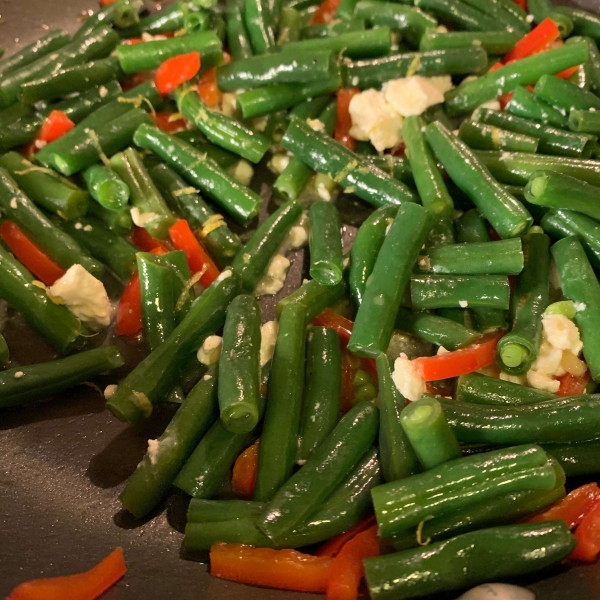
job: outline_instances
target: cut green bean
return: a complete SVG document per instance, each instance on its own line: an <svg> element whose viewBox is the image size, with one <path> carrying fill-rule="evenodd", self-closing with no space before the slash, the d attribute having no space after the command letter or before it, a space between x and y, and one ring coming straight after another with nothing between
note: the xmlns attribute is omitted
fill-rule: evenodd
<svg viewBox="0 0 600 600"><path fill-rule="evenodd" d="M481 46L488 54L495 55L503 55L509 52L523 36L520 32L498 31L492 31L470 32L462 31L458 32L439 32L434 28L425 31L420 41L419 48L420 52L435 50L458 49L465 49L475 46Z"/></svg>
<svg viewBox="0 0 600 600"><path fill-rule="evenodd" d="M276 308L279 319L285 307L291 304L298 304L302 306L306 312L308 322L310 322L326 308L331 306L342 299L346 294L349 287L345 276L337 286L324 286L311 279L304 283L294 292L278 302Z"/></svg>
<svg viewBox="0 0 600 600"><path fill-rule="evenodd" d="M89 215L102 223L112 231L119 235L126 235L132 231L134 225L132 220L129 206L119 210L111 210L105 208L97 202L90 202L89 207Z"/></svg>
<svg viewBox="0 0 600 600"><path fill-rule="evenodd" d="M299 31L300 39L312 39L340 35L345 33L358 31L366 29L366 21L362 18L351 18L351 14L349 17L342 20L335 20L327 24L309 25L304 27ZM356 0L345 0L347 2ZM342 4L340 3L338 10Z"/></svg>
<svg viewBox="0 0 600 600"><path fill-rule="evenodd" d="M245 24L244 13L245 2L238 0L227 0L226 5L226 10L227 36L229 50L234 61L242 60L249 57L253 54L248 32Z"/></svg>
<svg viewBox="0 0 600 600"><path fill-rule="evenodd" d="M101 205L110 210L117 210L127 206L130 195L130 190L126 183L112 170L102 165L95 165L85 170L82 175L85 182L92 197Z"/></svg>
<svg viewBox="0 0 600 600"><path fill-rule="evenodd" d="M598 473L600 452L600 443L597 439L587 442L583 442L575 444L545 444L544 448L551 457L558 461L568 477L573 477L590 475L594 475Z"/></svg>
<svg viewBox="0 0 600 600"><path fill-rule="evenodd" d="M580 36L589 36L597 41L600 40L600 18L589 12L581 9L564 6L555 7L558 12L566 15L570 18L574 25L573 34Z"/></svg>
<svg viewBox="0 0 600 600"><path fill-rule="evenodd" d="M489 31L509 29L506 24L487 14L477 9L481 7L473 8L465 2L458 0L451 2L447 0L415 0L415 6L434 14L439 19L453 25L458 29L464 29L472 31Z"/></svg>
<svg viewBox="0 0 600 600"><path fill-rule="evenodd" d="M538 138L505 130L492 126L465 120L461 124L459 131L459 138L463 141L470 147L474 149L487 150L505 150L515 152L529 152L533 153L537 152L539 142Z"/></svg>
<svg viewBox="0 0 600 600"><path fill-rule="evenodd" d="M567 80L555 76L543 75L537 82L534 89L534 96L562 111L568 112L573 109L588 110L591 108L600 109L600 98L591 92L582 89Z"/></svg>
<svg viewBox="0 0 600 600"><path fill-rule="evenodd" d="M254 54L265 54L276 47L275 36L275 17L267 0L250 0L245 2L244 15L244 19Z"/></svg>
<svg viewBox="0 0 600 600"><path fill-rule="evenodd" d="M600 113L595 110L582 110L576 109L569 112L568 124L570 129L575 132L582 133L587 133L596 135L600 135Z"/></svg>
<svg viewBox="0 0 600 600"><path fill-rule="evenodd" d="M357 314L353 331L347 347L358 356L376 357L387 350L392 334L396 315L409 280L414 263L430 229L431 225L429 213L419 205L409 203L401 205L380 250L371 275L365 289L364 297Z"/></svg>
<svg viewBox="0 0 600 600"><path fill-rule="evenodd" d="M512 98L506 107L506 111L515 116L540 122L554 127L563 128L567 125L567 117L561 112L532 94L532 92L521 86L519 86L514 89Z"/></svg>
<svg viewBox="0 0 600 600"><path fill-rule="evenodd" d="M343 261L341 229L341 220L338 210L331 202L317 201L310 208L310 232L309 236L310 258L310 276L319 283L323 285L336 285L341 281L343 272Z"/></svg>
<svg viewBox="0 0 600 600"><path fill-rule="evenodd" d="M536 24L539 24L547 18L551 18L555 22L559 29L561 37L565 38L569 36L573 30L574 26L572 20L562 13L553 10L553 6L551 0L531 0L530 5L528 2L528 10L533 17Z"/></svg>

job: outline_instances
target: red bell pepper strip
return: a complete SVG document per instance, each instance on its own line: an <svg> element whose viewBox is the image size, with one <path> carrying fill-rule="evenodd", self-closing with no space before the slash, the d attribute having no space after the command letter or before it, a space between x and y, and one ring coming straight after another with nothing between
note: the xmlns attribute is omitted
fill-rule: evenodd
<svg viewBox="0 0 600 600"><path fill-rule="evenodd" d="M19 227L13 222L9 220L5 220L0 227L0 235L8 247L18 260L24 264L31 273L45 284L49 286L65 274L65 271L41 250L37 245L33 243Z"/></svg>
<svg viewBox="0 0 600 600"><path fill-rule="evenodd" d="M152 252L157 249L161 249L165 253L169 251L168 247L164 243L150 235L147 230L141 227L135 227L131 237L132 242L136 247L145 252Z"/></svg>
<svg viewBox="0 0 600 600"><path fill-rule="evenodd" d="M217 543L211 547L210 558L211 574L217 577L251 585L296 591L324 593L327 588L332 559L327 557L317 557L287 549L279 550L263 548L256 548L239 544Z"/></svg>
<svg viewBox="0 0 600 600"><path fill-rule="evenodd" d="M117 336L136 336L143 328L141 305L141 290L139 276L137 272L132 275L123 292L117 308L116 323Z"/></svg>
<svg viewBox="0 0 600 600"><path fill-rule="evenodd" d="M313 25L318 24L324 24L329 23L333 20L339 4L341 0L324 0L320 5L309 21L309 24Z"/></svg>
<svg viewBox="0 0 600 600"><path fill-rule="evenodd" d="M327 308L313 320L313 325L330 328L336 331L340 337L341 341L346 345L350 338L353 329L354 323L350 320L340 315L330 308Z"/></svg>
<svg viewBox="0 0 600 600"><path fill-rule="evenodd" d="M187 129L187 124L185 120L179 117L174 113L159 112L152 115L155 125L160 129L168 133L178 133Z"/></svg>
<svg viewBox="0 0 600 600"><path fill-rule="evenodd" d="M524 10L528 13L528 9L527 0L513 0L514 2Z"/></svg>
<svg viewBox="0 0 600 600"><path fill-rule="evenodd" d="M358 534L345 544L332 563L326 595L327 600L356 600L358 596L358 590L361 580L364 575L363 559L380 555L379 542L377 534L378 526L374 525Z"/></svg>
<svg viewBox="0 0 600 600"><path fill-rule="evenodd" d="M101 7L105 7L117 1L118 0L99 0L99 3Z"/></svg>
<svg viewBox="0 0 600 600"><path fill-rule="evenodd" d="M337 93L337 112L335 133L334 138L348 148L353 151L355 150L355 140L350 134L350 130L352 126L352 121L349 109L349 105L352 98L361 91L357 88L340 89Z"/></svg>
<svg viewBox="0 0 600 600"><path fill-rule="evenodd" d="M7 600L93 600L99 597L121 579L125 574L127 569L124 559L122 548L118 547L114 551L98 564L88 571L68 576L34 580L21 584L14 589Z"/></svg>
<svg viewBox="0 0 600 600"><path fill-rule="evenodd" d="M584 375L580 376L574 376L568 373L559 378L560 382L560 386L557 395L563 397L565 397L584 394L591 377L588 369Z"/></svg>
<svg viewBox="0 0 600 600"><path fill-rule="evenodd" d="M560 38L560 33L557 25L552 19L546 18L528 34L521 39L509 53L505 55L503 61L505 64L537 54L545 50L551 43Z"/></svg>
<svg viewBox="0 0 600 600"><path fill-rule="evenodd" d="M577 546L569 557L573 560L584 562L594 562L597 558L600 551L600 502L597 502L585 515L574 533L577 540Z"/></svg>
<svg viewBox="0 0 600 600"><path fill-rule="evenodd" d="M231 485L233 493L244 499L252 500L257 473L259 446L259 439L256 442L241 453L236 460L233 469Z"/></svg>
<svg viewBox="0 0 600 600"><path fill-rule="evenodd" d="M426 381L445 379L467 374L488 366L495 362L495 348L500 338L504 335L504 331L491 333L485 336L478 342L459 350L435 356L417 358L412 361L422 378Z"/></svg>
<svg viewBox="0 0 600 600"><path fill-rule="evenodd" d="M374 514L361 521L345 532L336 536L325 542L316 550L315 555L318 556L327 556L333 558L337 556L347 542L348 542L358 534L361 533L376 524L376 520Z"/></svg>
<svg viewBox="0 0 600 600"><path fill-rule="evenodd" d="M567 79L577 72L578 68L579 70L579 65L578 65L567 69L557 74L556 76L560 78Z"/></svg>
<svg viewBox="0 0 600 600"><path fill-rule="evenodd" d="M600 489L596 483L589 483L575 489L560 501L542 513L527 519L526 522L543 522L555 520L564 520L571 530L581 523L583 519L600 500Z"/></svg>
<svg viewBox="0 0 600 600"><path fill-rule="evenodd" d="M185 252L190 270L192 274L201 273L200 282L206 288L221 274L215 264L194 235L188 223L185 219L181 219L168 230L174 247Z"/></svg>
<svg viewBox="0 0 600 600"><path fill-rule="evenodd" d="M198 93L203 101L208 107L213 108L217 107L221 100L222 95L218 87L216 77L216 67L212 67L202 75L198 84L197 89Z"/></svg>
<svg viewBox="0 0 600 600"><path fill-rule="evenodd" d="M350 353L345 348L342 353L342 376L341 389L340 410L341 414L344 414L352 408L354 397L354 388L353 381L357 370L353 367Z"/></svg>
<svg viewBox="0 0 600 600"><path fill-rule="evenodd" d="M36 141L48 144L61 137L75 127L75 123L63 112L58 110L53 110L44 121L37 136Z"/></svg>
<svg viewBox="0 0 600 600"><path fill-rule="evenodd" d="M155 80L156 87L161 95L166 95L170 93L179 86L195 77L200 70L201 60L199 51L181 55L170 58L161 64L156 73Z"/></svg>

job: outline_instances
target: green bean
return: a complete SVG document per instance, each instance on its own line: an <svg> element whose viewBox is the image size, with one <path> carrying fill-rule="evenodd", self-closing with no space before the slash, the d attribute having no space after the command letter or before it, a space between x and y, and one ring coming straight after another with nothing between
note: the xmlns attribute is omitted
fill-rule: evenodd
<svg viewBox="0 0 600 600"><path fill-rule="evenodd" d="M370 594L373 600L399 600L471 587L483 582L503 579L542 570L560 561L571 553L577 542L563 521L552 521L545 523L522 524L490 528L463 534L449 540L432 543L425 547L365 560L365 571ZM539 552L540 547L545 548L544 552Z"/></svg>
<svg viewBox="0 0 600 600"><path fill-rule="evenodd" d="M116 27L122 29L130 27L140 22L139 12L144 8L143 0L117 0L113 16L113 20Z"/></svg>
<svg viewBox="0 0 600 600"><path fill-rule="evenodd" d="M510 288L507 276L495 275L475 275L471 276L445 275L430 275L426 276L413 276L411 283L411 297L414 308L418 310L459 307L474 307L508 309L510 300Z"/></svg>
<svg viewBox="0 0 600 600"><path fill-rule="evenodd" d="M80 322L65 306L56 304L50 300L45 290L33 284L34 278L29 271L0 245L0 296L24 317L26 321L40 333L56 348L64 355L82 345L81 335L84 331Z"/></svg>
<svg viewBox="0 0 600 600"><path fill-rule="evenodd" d="M130 190L126 183L112 170L102 165L94 165L83 172L83 178L93 199L106 208L110 210L117 210L128 205L130 194Z"/></svg>
<svg viewBox="0 0 600 600"><path fill-rule="evenodd" d="M450 319L426 313L413 313L409 310L401 307L396 317L395 328L452 351L465 347L475 342L481 337L480 333L466 327L461 323L454 322Z"/></svg>
<svg viewBox="0 0 600 600"><path fill-rule="evenodd" d="M9 152L0 157L0 165L5 168L26 195L37 204L46 210L67 220L74 220L86 214L89 204L89 195L69 180L53 172L34 165L16 152Z"/></svg>
<svg viewBox="0 0 600 600"><path fill-rule="evenodd" d="M40 58L60 49L66 45L69 41L69 37L67 33L60 29L56 29L49 32L32 43L0 61L0 76L4 77L15 71L32 63Z"/></svg>
<svg viewBox="0 0 600 600"><path fill-rule="evenodd" d="M519 406L544 402L556 397L553 394L507 381L487 376L475 372L458 377L455 397L456 401L468 402L478 404L502 406Z"/></svg>
<svg viewBox="0 0 600 600"><path fill-rule="evenodd" d="M412 268L431 226L429 213L419 205L408 203L401 205L380 250L371 275L365 289L364 297L357 314L353 331L347 347L358 356L376 357L387 350L392 334L396 315L409 280Z"/></svg>
<svg viewBox="0 0 600 600"><path fill-rule="evenodd" d="M244 17L246 26L254 54L265 54L276 47L275 36L275 17L267 0L250 0L245 2Z"/></svg>
<svg viewBox="0 0 600 600"><path fill-rule="evenodd" d="M229 265L241 247L241 244L237 235L231 232L229 228L221 216L216 214L204 201L201 196L173 171L170 167L162 163L156 165L149 170L150 176L170 208L187 220L190 226L202 240L209 253L221 267Z"/></svg>
<svg viewBox="0 0 600 600"><path fill-rule="evenodd" d="M260 162L270 146L270 142L264 135L255 132L242 123L217 111L210 110L197 93L189 89L176 93L179 110L186 118L195 123L198 128L210 141L255 163Z"/></svg>
<svg viewBox="0 0 600 600"><path fill-rule="evenodd" d="M323 442L333 430L338 420L340 411L341 377L341 347L338 334L334 330L324 327L314 327L309 330L307 341L306 388L302 411L298 446L297 461L301 464L314 455Z"/></svg>
<svg viewBox="0 0 600 600"><path fill-rule="evenodd" d="M69 357L49 362L11 368L0 373L0 384L2 391L0 395L0 408L22 405L43 397L60 392L85 382L91 378L122 366L125 362L121 354L115 346L106 346L79 353Z"/></svg>
<svg viewBox="0 0 600 600"><path fill-rule="evenodd" d="M295 116L301 119L311 119L318 118L321 113L331 104L331 95L326 94L297 103L289 112L289 117L291 118Z"/></svg>
<svg viewBox="0 0 600 600"><path fill-rule="evenodd" d="M583 37L573 36L567 40L567 44L575 43L582 40L588 43L589 60L584 63L585 71L589 81L590 89L594 92L598 92L600 89L600 53L596 41L590 37Z"/></svg>
<svg viewBox="0 0 600 600"><path fill-rule="evenodd" d="M596 40L600 39L600 18L593 14L587 11L575 8L564 6L558 6L554 8L560 13L567 15L573 21L573 34L580 36L588 36Z"/></svg>
<svg viewBox="0 0 600 600"><path fill-rule="evenodd" d="M238 0L227 0L226 5L226 15L228 48L234 61L241 60L252 56L252 50L244 18L244 9L245 3Z"/></svg>
<svg viewBox="0 0 600 600"><path fill-rule="evenodd" d="M466 31L454 32L439 32L434 29L427 29L420 41L419 48L420 52L435 50L458 49L467 49L473 46L481 46L488 54L495 55L503 55L509 52L523 36L520 32L498 31L464 32Z"/></svg>
<svg viewBox="0 0 600 600"><path fill-rule="evenodd" d="M141 18L139 22L126 29L121 28L120 35L126 38L139 37L142 33L157 34L175 32L185 28L186 18L197 13L189 11L195 8L185 1L180 1L174 3L157 13Z"/></svg>
<svg viewBox="0 0 600 600"><path fill-rule="evenodd" d="M345 33L358 31L366 29L366 22L364 18L354 18L350 15L342 20L335 20L327 24L309 25L302 28L300 32L300 39L312 39L340 35ZM338 11L343 7L341 3L338 7Z"/></svg>
<svg viewBox="0 0 600 600"><path fill-rule="evenodd" d="M131 195L131 203L138 211L144 227L154 237L162 239L168 237L168 228L175 223L175 219L147 172L139 155L132 147L123 152L115 155L110 160L111 167L130 189Z"/></svg>
<svg viewBox="0 0 600 600"><path fill-rule="evenodd" d="M359 157L339 143L329 138L326 134L313 130L309 124L298 119L293 119L282 141L282 145L310 167L318 172L327 174L339 183L347 188L351 188L356 195L366 201L378 207L388 204L398 204L415 201L415 196L409 188L380 170L369 166Z"/></svg>
<svg viewBox="0 0 600 600"><path fill-rule="evenodd" d="M195 498L190 501L187 513L187 523L201 523L225 521L233 519L237 519L257 517L264 509L264 503L254 501L234 500L211 500Z"/></svg>
<svg viewBox="0 0 600 600"><path fill-rule="evenodd" d="M343 264L341 220L338 210L332 203L324 201L317 201L310 208L310 232L309 236L310 258L310 276L319 283L323 285L336 285L341 281L343 272Z"/></svg>
<svg viewBox="0 0 600 600"><path fill-rule="evenodd" d="M143 125L137 130L134 136L134 140L137 145L147 150L151 150L172 167L189 182L208 195L232 215L235 220L244 225L257 215L261 201L260 197L234 179L203 153L176 137L163 132L156 127L148 125Z"/></svg>
<svg viewBox="0 0 600 600"><path fill-rule="evenodd" d="M519 86L513 91L513 95L506 108L507 112L515 116L540 122L558 128L564 128L567 123L567 117L549 104L533 95L533 93L523 87Z"/></svg>
<svg viewBox="0 0 600 600"><path fill-rule="evenodd" d="M415 6L433 13L439 19L445 22L448 22L460 29L465 29L473 31L487 31L502 30L506 29L511 30L508 25L498 20L494 17L478 10L482 7L473 8L466 3L459 0L452 2L445 0L415 0Z"/></svg>
<svg viewBox="0 0 600 600"><path fill-rule="evenodd" d="M561 47L508 64L460 86L446 95L446 108L451 116L463 114L472 110L484 103L512 91L519 85L535 84L540 77L547 74L555 74L573 66L579 65L587 60L589 56L587 44L583 42Z"/></svg>
<svg viewBox="0 0 600 600"><path fill-rule="evenodd" d="M132 74L142 71L155 69L168 59L185 53L198 52L202 55L202 72L222 62L222 45L215 33L211 31L206 31L163 40L146 41L144 45L134 44L117 46L117 56L122 69L125 74Z"/></svg>
<svg viewBox="0 0 600 600"><path fill-rule="evenodd" d="M424 398L409 404L400 416L400 423L422 466L426 470L430 469L450 460L461 457L462 453L452 430L448 424L438 401L433 398Z"/></svg>
<svg viewBox="0 0 600 600"><path fill-rule="evenodd" d="M535 85L534 92L535 97L542 100L560 110L567 112L574 109L587 110L591 108L600 109L600 100L594 93L582 89L570 82L555 76L543 75Z"/></svg>
<svg viewBox="0 0 600 600"><path fill-rule="evenodd" d="M297 304L302 306L306 312L307 318L307 323L311 321L325 309L331 306L342 299L346 294L348 286L345 276L340 283L335 286L323 286L312 279L302 284L296 291L279 301L276 307L278 318L280 318L285 307L291 304Z"/></svg>
<svg viewBox="0 0 600 600"><path fill-rule="evenodd" d="M103 8L85 20L83 24L75 33L73 37L74 40L85 38L89 36L100 28L113 25L113 17L116 6L112 2L111 4Z"/></svg>
<svg viewBox="0 0 600 600"><path fill-rule="evenodd" d="M107 408L118 418L133 424L139 422L151 414L154 405L160 401L174 386L177 382L178 371L206 336L213 334L222 326L225 320L225 312L229 302L240 293L240 282L238 277L230 271L224 271L222 275L205 291L193 305L189 312L166 341L147 357L127 376L107 403Z"/></svg>
<svg viewBox="0 0 600 600"><path fill-rule="evenodd" d="M377 368L379 384L380 425L379 436L379 441L382 469L384 480L388 482L409 477L417 473L421 470L417 456L400 423L401 416L406 406L406 402L398 390L392 378L388 359L386 355L382 353L377 358Z"/></svg>
<svg viewBox="0 0 600 600"><path fill-rule="evenodd" d="M137 249L114 231L110 229L100 221L90 217L84 217L73 221L61 221L60 227L94 257L110 268L121 281L128 282L135 271Z"/></svg>
<svg viewBox="0 0 600 600"><path fill-rule="evenodd" d="M131 216L129 206L119 210L111 210L105 208L96 202L90 202L88 215L99 221L110 230L119 235L125 235L129 233L133 230L133 222Z"/></svg>
<svg viewBox="0 0 600 600"><path fill-rule="evenodd" d="M582 247L581 243L574 237L567 237L555 243L551 250L559 272L562 290L565 298L576 303L577 312L574 320L580 331L583 344L583 353L594 381L600 380L600 346L596 332L600 322L600 285Z"/></svg>
<svg viewBox="0 0 600 600"><path fill-rule="evenodd" d="M568 120L568 125L571 130L575 132L592 134L596 135L600 135L600 113L595 110L583 110L575 109L570 112Z"/></svg>
<svg viewBox="0 0 600 600"><path fill-rule="evenodd" d="M574 477L598 473L599 464L598 460L600 449L600 443L597 439L587 442L583 442L575 444L545 444L544 448L551 457L558 461L568 477Z"/></svg>
<svg viewBox="0 0 600 600"><path fill-rule="evenodd" d="M421 39L429 30L434 30L438 24L435 18L413 7L396 4L378 2L373 0L362 0L355 5L354 17L367 19L374 26L386 26L401 33L402 39L406 39L411 46L418 47Z"/></svg>
<svg viewBox="0 0 600 600"><path fill-rule="evenodd" d="M542 170L550 170L571 176L596 186L600 186L600 166L597 161L555 156L533 155L526 153L487 152L475 152L478 158L498 181L512 185L525 186L534 172Z"/></svg>
<svg viewBox="0 0 600 600"><path fill-rule="evenodd" d="M24 103L33 104L37 102L51 100L76 92L82 92L99 85L108 83L119 78L121 72L117 59L113 57L94 61L81 65L77 65L60 70L49 75L44 75L21 84L19 95L19 100Z"/></svg>
<svg viewBox="0 0 600 600"><path fill-rule="evenodd" d="M427 126L426 137L434 152L453 181L469 197L502 238L519 236L532 224L533 220L531 216L521 203L503 189L492 177L490 173L471 150L440 123L434 122Z"/></svg>
<svg viewBox="0 0 600 600"><path fill-rule="evenodd" d="M459 138L463 141L470 147L474 149L487 150L504 150L516 152L529 152L533 153L537 152L539 142L538 138L505 130L492 126L465 120L461 124L459 131Z"/></svg>
<svg viewBox="0 0 600 600"><path fill-rule="evenodd" d="M457 243L473 243L490 242L489 232L485 222L481 217L477 209L470 209L462 215L455 221Z"/></svg>
<svg viewBox="0 0 600 600"><path fill-rule="evenodd" d="M270 500L291 475L297 452L297 439L301 417L304 365L305 361L306 315L304 308L297 304L290 304L284 308L281 314L278 334L273 358L271 378L269 384L267 408L262 432L254 499L262 501Z"/></svg>
<svg viewBox="0 0 600 600"><path fill-rule="evenodd" d="M5 216L15 222L30 238L34 240L37 246L65 270L75 264L80 264L93 275L100 276L103 271L103 266L95 260L70 237L52 223L31 201L19 188L6 169L0 166L0 206Z"/></svg>
<svg viewBox="0 0 600 600"><path fill-rule="evenodd" d="M245 119L258 117L284 110L310 98L334 92L343 86L341 75L338 73L326 79L300 84L282 84L267 86L243 92L237 96L237 105Z"/></svg>
<svg viewBox="0 0 600 600"><path fill-rule="evenodd" d="M374 59L369 59L347 62L342 65L342 74L347 86L359 87L363 89L378 86L392 79L415 75L429 76L452 75L478 73L487 66L487 53L481 48L476 46L466 49L452 49L396 54Z"/></svg>
<svg viewBox="0 0 600 600"><path fill-rule="evenodd" d="M453 242L452 216L454 209L454 204L436 162L431 149L427 143L424 136L425 123L420 116L409 116L404 119L402 126L402 132L406 148L406 152L417 189L423 205L433 216L435 220L430 237L430 243L434 246L439 246Z"/></svg>

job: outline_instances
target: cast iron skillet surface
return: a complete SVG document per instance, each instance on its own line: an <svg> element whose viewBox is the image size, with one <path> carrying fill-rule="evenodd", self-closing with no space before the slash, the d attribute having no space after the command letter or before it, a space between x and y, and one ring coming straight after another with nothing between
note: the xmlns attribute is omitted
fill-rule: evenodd
<svg viewBox="0 0 600 600"><path fill-rule="evenodd" d="M180 559L180 549L186 502L183 496L174 495L147 519L138 521L121 509L117 496L146 450L147 439L159 436L171 415L160 411L140 427L132 428L120 423L104 410L104 400L96 389L81 386L48 402L20 409L2 411L0 415L0 598L5 598L13 587L24 580L61 575L86 570L104 557L117 546L123 546L129 570L124 579L103 597L107 600L163 600L171 598L181 600L306 600L307 594L283 592L245 586L216 579L209 575L205 564ZM83 12L98 6L94 0L0 0L0 43L9 54L42 35L45 29L63 28L72 33L80 24ZM600 564L551 571L542 579L519 582L534 590L539 600L600 600ZM55 356L51 348L9 309L5 330L15 365L51 360ZM303 253L296 253L286 287L277 297L262 301L264 318L272 318L274 303L299 285L306 267ZM349 245L357 225L368 212L352 199L342 197L337 201L346 225L345 246ZM265 200L265 210L273 210L266 172L259 172L255 178L255 186ZM116 341L132 363L141 357L140 348ZM589 9L600 9L600 0L574 0L573 4ZM123 371L97 383L101 387L123 375ZM113 333L95 343L112 342Z"/></svg>

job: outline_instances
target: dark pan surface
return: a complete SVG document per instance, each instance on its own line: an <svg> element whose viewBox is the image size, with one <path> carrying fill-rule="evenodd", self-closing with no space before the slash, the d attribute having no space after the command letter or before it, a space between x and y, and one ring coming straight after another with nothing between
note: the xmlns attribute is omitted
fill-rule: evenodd
<svg viewBox="0 0 600 600"><path fill-rule="evenodd" d="M121 511L117 497L125 481L145 452L147 439L158 436L168 420L170 414L158 414L139 428L126 427L104 411L104 402L97 390L82 386L46 403L0 414L0 598L4 598L17 583L28 579L61 575L86 570L119 545L123 547L129 570L125 578L104 597L108 600L163 600L171 598L182 600L297 600L309 596L248 587L218 580L209 576L205 564L180 559L181 532L186 501L174 494L150 519L140 522ZM0 44L10 53L40 36L45 29L61 27L72 32L79 26L81 12L98 7L94 0L0 0ZM540 600L600 600L600 565L550 572L546 579L528 583ZM5 330L16 365L52 359L53 354L46 344L9 310ZM347 223L359 222L365 217L358 204L343 198L339 203ZM297 286L302 279L303 253L299 252L288 276L288 286ZM571 4L590 9L600 9L600 0L577 0ZM264 316L269 316L275 301L271 300L263 304ZM138 349L121 345L133 361ZM259 184L263 197L268 198L268 186ZM353 228L348 226L347 241L352 237ZM109 380L97 382L102 388Z"/></svg>

